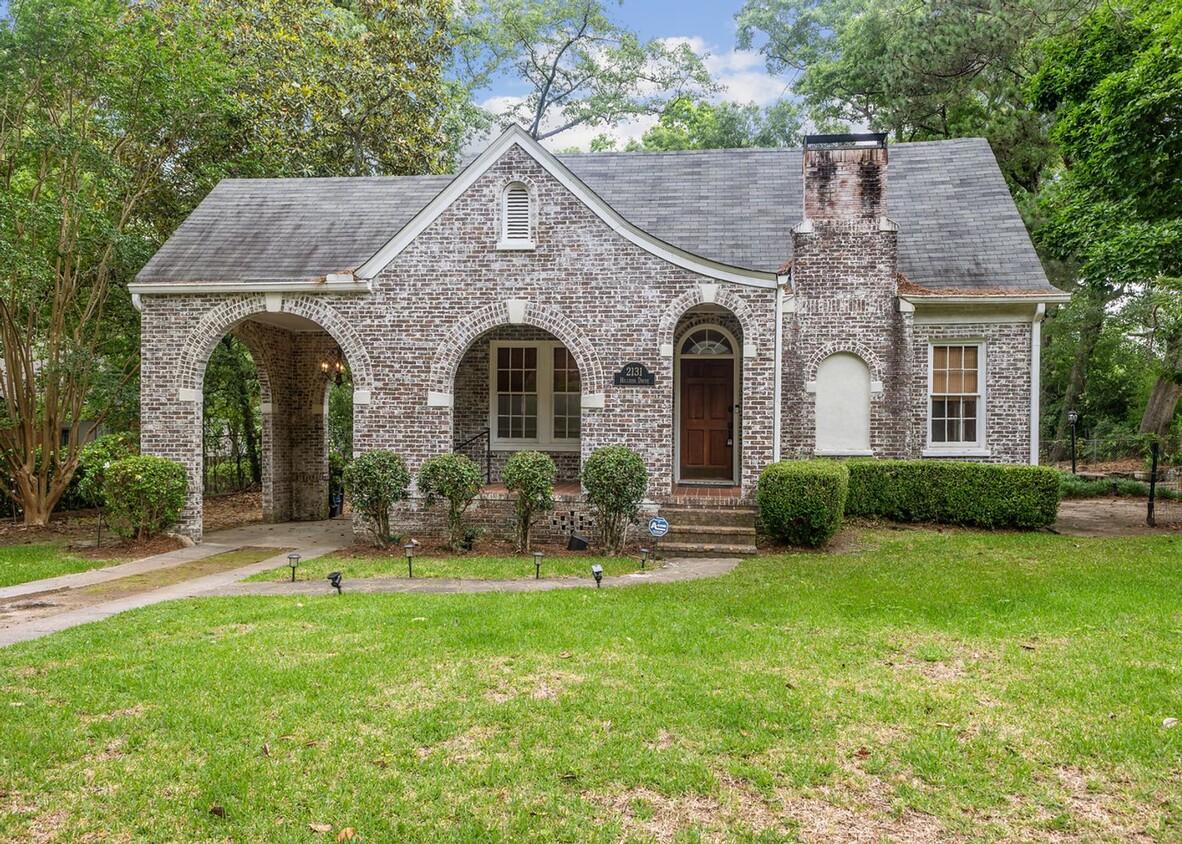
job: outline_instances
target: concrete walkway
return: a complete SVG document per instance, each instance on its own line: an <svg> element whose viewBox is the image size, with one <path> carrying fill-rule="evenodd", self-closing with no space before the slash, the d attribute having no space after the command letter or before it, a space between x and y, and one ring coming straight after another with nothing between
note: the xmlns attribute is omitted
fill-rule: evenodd
<svg viewBox="0 0 1182 844"><path fill-rule="evenodd" d="M253 525L210 533L203 544L113 566L8 587L0 589L0 605L27 597L31 604L51 601L54 594L177 566L243 547L271 547L283 550L267 559L233 570L187 580L94 605L21 620L19 605L9 610L9 619L0 614L0 647L27 641L89 622L99 621L121 612L171 600L200 596L275 595L319 595L332 591L326 581L239 583L243 578L287 564L287 549L294 549L305 562L352 543L350 520L327 521ZM344 590L363 593L459 593L524 592L594 587L594 581L574 577L536 580L465 580L422 578L375 578L346 580ZM736 568L738 559L672 559L658 569L602 579L605 588L651 583L667 583L719 576Z"/></svg>

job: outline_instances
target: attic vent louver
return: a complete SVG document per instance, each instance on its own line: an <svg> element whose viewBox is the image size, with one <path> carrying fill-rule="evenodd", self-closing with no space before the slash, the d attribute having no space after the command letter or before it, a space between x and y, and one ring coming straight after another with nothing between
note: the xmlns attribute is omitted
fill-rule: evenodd
<svg viewBox="0 0 1182 844"><path fill-rule="evenodd" d="M503 196L503 221L501 242L497 245L501 248L533 249L534 245L532 241L530 195L528 188L523 183L512 183L506 187Z"/></svg>

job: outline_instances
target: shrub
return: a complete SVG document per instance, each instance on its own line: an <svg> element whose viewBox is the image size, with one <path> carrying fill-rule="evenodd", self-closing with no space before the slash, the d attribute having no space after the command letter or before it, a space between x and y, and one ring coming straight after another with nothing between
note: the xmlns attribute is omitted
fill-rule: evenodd
<svg viewBox="0 0 1182 844"><path fill-rule="evenodd" d="M123 537L145 539L161 532L175 524L184 506L188 482L187 472L183 466L163 458L151 456L134 456L115 461L105 468L101 494L106 503L106 517L113 530Z"/></svg>
<svg viewBox="0 0 1182 844"><path fill-rule="evenodd" d="M1003 465L948 461L852 460L848 463L850 473L850 490L847 514L883 518L901 522L930 522L985 527L1040 528L1052 524L1057 514L1060 491L1059 473L1053 468L1023 465Z"/></svg>
<svg viewBox="0 0 1182 844"><path fill-rule="evenodd" d="M533 518L537 512L551 510L553 506L553 494L556 477L556 467L552 458L545 453L533 451L518 451L509 459L501 473L502 480L509 491L516 494L516 546L519 553L529 553Z"/></svg>
<svg viewBox="0 0 1182 844"><path fill-rule="evenodd" d="M587 458L579 474L595 518L601 543L611 556L619 554L625 542L628 526L635 521L639 513L639 505L647 491L648 477L645 465L637 453L623 446L611 446L598 449Z"/></svg>
<svg viewBox="0 0 1182 844"><path fill-rule="evenodd" d="M779 541L798 546L820 547L835 535L841 524L850 481L849 471L842 463L826 460L803 460L799 461L783 461L770 465L763 470L758 481L757 498L761 522L770 535Z"/></svg>
<svg viewBox="0 0 1182 844"><path fill-rule="evenodd" d="M96 507L104 507L103 484L106 470L112 463L139 454L138 442L136 434L125 432L102 436L83 447L80 454L79 465L74 477L77 487L77 500L85 506Z"/></svg>
<svg viewBox="0 0 1182 844"><path fill-rule="evenodd" d="M449 545L452 551L461 551L465 543L463 515L482 488L483 476L477 464L465 454L449 453L426 460L418 476L419 490L425 494L428 506L433 505L440 497L448 502L447 526Z"/></svg>
<svg viewBox="0 0 1182 844"><path fill-rule="evenodd" d="M390 544L389 510L396 503L405 499L410 482L410 474L405 462L399 455L385 450L372 450L357 457L344 469L343 476L352 504L372 523L375 542L382 548Z"/></svg>

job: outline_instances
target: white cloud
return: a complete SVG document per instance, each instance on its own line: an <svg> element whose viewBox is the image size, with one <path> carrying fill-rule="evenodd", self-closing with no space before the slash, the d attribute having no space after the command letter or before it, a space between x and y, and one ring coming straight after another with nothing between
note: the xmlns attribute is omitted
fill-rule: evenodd
<svg viewBox="0 0 1182 844"><path fill-rule="evenodd" d="M705 56L704 65L722 89L709 99L716 102L727 100L742 103L753 102L761 106L771 105L786 97L791 95L791 85L782 78L766 73L764 57L756 51L744 50L721 50L699 36L662 39L664 43L670 46L686 44L698 55Z"/></svg>

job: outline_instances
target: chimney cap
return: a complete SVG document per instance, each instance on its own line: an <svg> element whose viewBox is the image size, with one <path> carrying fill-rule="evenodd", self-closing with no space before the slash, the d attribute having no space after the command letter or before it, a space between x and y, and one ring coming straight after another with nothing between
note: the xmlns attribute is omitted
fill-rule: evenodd
<svg viewBox="0 0 1182 844"><path fill-rule="evenodd" d="M857 148L885 148L888 132L878 133L849 133L804 135L804 146L805 150L818 148L825 149L831 149L852 147Z"/></svg>

